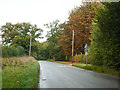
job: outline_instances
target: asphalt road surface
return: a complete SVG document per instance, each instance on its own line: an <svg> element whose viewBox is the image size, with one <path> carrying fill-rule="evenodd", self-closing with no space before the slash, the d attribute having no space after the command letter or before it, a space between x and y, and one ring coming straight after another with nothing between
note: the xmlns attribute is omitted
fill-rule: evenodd
<svg viewBox="0 0 120 90"><path fill-rule="evenodd" d="M92 71L86 70L79 68L68 65L52 62L44 61L43 61L39 61L40 67L40 78L38 88L118 88L118 77L114 77L106 74L97 73Z"/></svg>

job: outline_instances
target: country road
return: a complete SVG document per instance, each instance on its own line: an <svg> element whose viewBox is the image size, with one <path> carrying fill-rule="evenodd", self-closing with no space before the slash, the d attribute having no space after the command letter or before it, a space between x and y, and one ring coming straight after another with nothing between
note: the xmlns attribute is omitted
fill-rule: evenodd
<svg viewBox="0 0 120 90"><path fill-rule="evenodd" d="M92 71L86 70L79 68L68 65L52 62L44 61L43 61L39 61L40 67L40 79L39 83L38 88L118 88L118 79L119 78L115 77L109 75L98 73Z"/></svg>

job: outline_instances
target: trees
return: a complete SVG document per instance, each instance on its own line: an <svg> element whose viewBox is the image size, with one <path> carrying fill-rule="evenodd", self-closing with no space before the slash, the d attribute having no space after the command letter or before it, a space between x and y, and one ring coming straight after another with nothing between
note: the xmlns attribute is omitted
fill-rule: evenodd
<svg viewBox="0 0 120 90"><path fill-rule="evenodd" d="M61 48L58 42L59 38L60 30L61 30L59 26L59 20L56 20L48 24L45 24L46 27L50 29L50 32L49 30L46 36L47 38L48 46L49 54L50 58L55 58L56 60L60 60L63 56L61 50Z"/></svg>
<svg viewBox="0 0 120 90"><path fill-rule="evenodd" d="M93 29L91 37L92 42L91 43L91 59L94 65L95 64L103 65L107 66L117 69L119 69L120 59L119 60L120 54L119 52L120 48L119 50L120 44L119 36L120 34L118 25L119 27L120 23L120 19L119 15L120 9L120 2L112 2L110 3L103 3L104 7L101 7L97 8L96 17L96 23L93 23Z"/></svg>
<svg viewBox="0 0 120 90"><path fill-rule="evenodd" d="M72 46L72 30L70 30L70 28L69 24L67 24L66 22L60 25L61 28L60 39L59 41L61 48L62 51L65 56L71 56Z"/></svg>
<svg viewBox="0 0 120 90"><path fill-rule="evenodd" d="M13 46L15 46L19 45L25 48L25 51L28 55L29 47L30 37L32 38L32 42L36 42L35 38L36 39L37 38L41 38L40 36L43 30L37 27L37 25L31 25L33 24L23 22L23 23L12 24L10 23L6 23L6 25L4 25L1 27L2 33L2 40L3 44L9 44Z"/></svg>
<svg viewBox="0 0 120 90"><path fill-rule="evenodd" d="M14 25L10 23L6 23L6 25L4 25L1 27L2 35L2 43L5 44L12 43L12 41L16 35L20 35L19 34L18 30L14 27Z"/></svg>
<svg viewBox="0 0 120 90"><path fill-rule="evenodd" d="M39 28L37 28L37 25L33 25L29 23L24 23L26 22L22 23L13 24L9 23L6 23L6 25L3 25L1 28L2 32L2 36L3 40L2 39L3 44L7 44L10 43L12 45L16 43L17 42L13 42L13 41L15 38L19 39L17 38L21 39L32 36L33 41L35 41L36 38L40 38L40 36L43 30Z"/></svg>
<svg viewBox="0 0 120 90"><path fill-rule="evenodd" d="M38 59L41 60L39 59L45 60L49 59L49 54L48 43L49 42L45 41L40 43L39 44L37 55L37 59Z"/></svg>
<svg viewBox="0 0 120 90"><path fill-rule="evenodd" d="M80 54L81 52L84 53L84 47L86 43L89 45L90 45L90 38L89 40L90 35L92 20L93 20L95 16L94 7L95 7L97 3L95 4L89 4L83 5L79 7L74 8L71 12L68 19L69 19L67 23L66 21L63 25L62 23L62 33L60 37L60 44L65 55L67 56L71 56L72 40L72 30L74 30L75 34L74 33L75 38L74 49L74 54Z"/></svg>

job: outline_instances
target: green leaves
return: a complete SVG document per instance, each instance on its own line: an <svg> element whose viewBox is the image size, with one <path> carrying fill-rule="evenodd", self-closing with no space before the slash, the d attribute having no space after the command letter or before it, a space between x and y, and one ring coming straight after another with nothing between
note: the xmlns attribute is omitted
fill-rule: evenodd
<svg viewBox="0 0 120 90"><path fill-rule="evenodd" d="M31 25L33 24L23 22L23 23L12 24L10 23L6 23L6 25L3 25L1 28L3 34L2 35L3 41L2 39L3 44L9 44L15 46L19 45L23 47L24 47L26 54L28 54L29 49L30 37L30 35L32 39L32 43L37 41L34 39L39 38L40 38L41 34L43 30L37 27L37 25ZM35 51L34 49L33 51Z"/></svg>
<svg viewBox="0 0 120 90"><path fill-rule="evenodd" d="M24 56L25 55L25 51L23 47L21 46L16 46L18 47L12 46L2 46L2 57L11 57L20 56Z"/></svg>
<svg viewBox="0 0 120 90"><path fill-rule="evenodd" d="M46 27L50 29L50 31L48 31L46 36L47 38L48 48L49 54L49 58L53 58L57 60L61 59L63 55L59 44L58 42L60 33L61 33L61 29L59 25L59 20L55 20L55 21L48 23L50 24L45 24Z"/></svg>
<svg viewBox="0 0 120 90"><path fill-rule="evenodd" d="M93 27L92 28L93 30L91 34L91 51L90 49L91 55L91 59L93 64L98 65L104 65L112 68L119 69L120 59L115 57L120 57L120 52L118 52L120 49L119 50L120 44L120 40L118 38L120 34L119 29L120 28L116 28L120 25L120 21L117 20L120 20L120 17L118 17L120 9L120 8L117 8L120 6L120 2L115 2L117 3L110 2L112 3L102 3L105 5L102 7L97 8L96 17L96 22L98 23L93 23Z"/></svg>
<svg viewBox="0 0 120 90"><path fill-rule="evenodd" d="M12 24L10 23L6 23L6 25L3 25L1 28L2 32L3 32L2 36L3 40L3 44L8 44L9 43L14 44L12 42L15 37L18 36L16 37L20 37L25 38L28 34L30 36L31 35L35 40L35 38L39 38L43 30L39 28L37 28L37 25L31 25L33 24L23 22L23 23Z"/></svg>

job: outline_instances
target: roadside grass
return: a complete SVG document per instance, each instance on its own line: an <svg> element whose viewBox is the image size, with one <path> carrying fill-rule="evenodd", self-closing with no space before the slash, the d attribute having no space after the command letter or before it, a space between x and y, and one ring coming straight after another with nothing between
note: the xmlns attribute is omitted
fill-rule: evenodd
<svg viewBox="0 0 120 90"><path fill-rule="evenodd" d="M4 67L8 66L12 67L16 67L22 65L28 64L28 63L36 61L33 57L23 56L25 57L16 57L4 58L0 59L2 60L2 69L4 69Z"/></svg>
<svg viewBox="0 0 120 90"><path fill-rule="evenodd" d="M120 71L113 69L103 66L96 66L89 64L87 65L83 63L74 62L73 65L71 62L59 61L55 61L58 63L71 65L77 67L82 68L88 70L95 71L96 72L103 73L115 76L120 76Z"/></svg>
<svg viewBox="0 0 120 90"><path fill-rule="evenodd" d="M55 61L55 62L63 64L70 64L72 62L67 62L59 61Z"/></svg>
<svg viewBox="0 0 120 90"><path fill-rule="evenodd" d="M61 62L61 64L68 64L65 62Z"/></svg>
<svg viewBox="0 0 120 90"><path fill-rule="evenodd" d="M19 58L14 59L16 58L11 59L13 58L10 58L11 61L9 61L10 63L13 59L17 62L18 64L18 62L22 64L20 64L14 65L16 64L8 65L4 66L3 70L2 71L2 88L36 88L38 84L39 72L39 63L32 57L21 57L21 61L17 61L18 59ZM4 62L3 59L2 62ZM4 59L5 61L5 58ZM22 63L23 62L25 63Z"/></svg>
<svg viewBox="0 0 120 90"><path fill-rule="evenodd" d="M72 62L66 61L54 61L58 63L65 64L72 65ZM82 64L86 65L84 63L78 62L74 62L74 64L79 64L84 65Z"/></svg>
<svg viewBox="0 0 120 90"><path fill-rule="evenodd" d="M45 61L55 62L57 62L53 59L48 59Z"/></svg>
<svg viewBox="0 0 120 90"><path fill-rule="evenodd" d="M109 68L104 66L96 66L92 65L80 64L74 64L71 66L73 66L85 69L95 71L101 73L110 74L111 75L118 76L120 72L120 71L118 71L114 69Z"/></svg>

